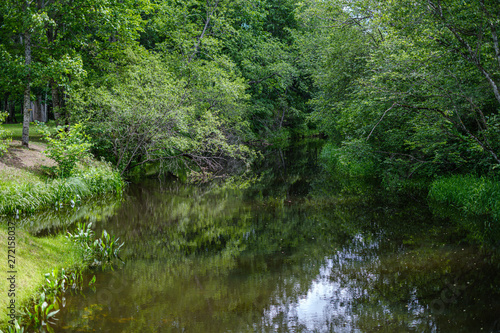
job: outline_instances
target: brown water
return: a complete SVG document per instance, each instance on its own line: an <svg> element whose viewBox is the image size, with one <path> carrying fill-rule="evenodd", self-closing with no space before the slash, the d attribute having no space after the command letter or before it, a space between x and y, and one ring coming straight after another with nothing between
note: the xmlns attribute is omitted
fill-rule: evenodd
<svg viewBox="0 0 500 333"><path fill-rule="evenodd" d="M65 294L65 307L58 317L56 332L500 332L500 266L487 251L481 251L464 241L465 234L446 220L433 218L424 199L408 196L391 196L365 181L332 176L318 164L319 142L310 142L284 150L269 150L265 160L246 184L236 180L232 185L185 185L178 182L153 180L130 186L123 202L102 218L98 225L126 242L121 256L125 262L113 271L93 272L97 279L95 286L75 295Z"/></svg>

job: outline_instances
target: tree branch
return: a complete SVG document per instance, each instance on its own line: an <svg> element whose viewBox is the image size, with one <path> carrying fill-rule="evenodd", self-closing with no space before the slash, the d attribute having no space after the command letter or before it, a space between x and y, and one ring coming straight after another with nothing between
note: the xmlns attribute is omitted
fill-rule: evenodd
<svg viewBox="0 0 500 333"><path fill-rule="evenodd" d="M391 107L384 112L382 116L372 129L369 134L367 138L366 139L367 142L368 140L377 126L378 126L383 119L387 113L389 111L394 108L397 104L395 101Z"/></svg>
<svg viewBox="0 0 500 333"><path fill-rule="evenodd" d="M198 38L198 41L194 48L194 51L190 56L188 60L188 63L190 63L198 51L199 48L202 40L208 27L212 16L216 9L218 5L220 0L217 0L210 14L209 15L207 10L207 17L203 30L201 34ZM208 4L208 0L207 1L207 6Z"/></svg>

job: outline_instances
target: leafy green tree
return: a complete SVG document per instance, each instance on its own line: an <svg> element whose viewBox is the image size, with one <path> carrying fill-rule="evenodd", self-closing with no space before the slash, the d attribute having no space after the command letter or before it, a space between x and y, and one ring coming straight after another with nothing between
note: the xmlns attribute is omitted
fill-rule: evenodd
<svg viewBox="0 0 500 333"><path fill-rule="evenodd" d="M291 29L295 29L297 25L294 16L295 1L233 1L229 2L213 1L206 2L194 0L180 3L172 1L161 2L151 16L141 37L141 43L149 49L176 55L185 60L179 63L179 73L189 76L191 72L186 67L223 59L225 63L233 62L232 69L234 74L245 79L248 85L247 92L250 96L244 111L253 131L262 136L287 128L292 130L305 128L305 114L311 109L303 102L309 98L308 85L301 82L301 69L297 68L298 51L293 45Z"/></svg>
<svg viewBox="0 0 500 333"><path fill-rule="evenodd" d="M227 43L227 49L232 59L237 63L241 73L248 81L251 98L247 113L252 125L253 131L264 137L271 135L287 135L287 133L301 133L307 130L305 119L311 108L304 102L310 98L311 88L310 83L307 79L307 73L300 65L300 50L295 41L293 32L299 28L294 12L298 1L267 1L259 2L262 6L258 15L252 13L253 20L246 18L235 27L238 32L238 36Z"/></svg>
<svg viewBox="0 0 500 333"><path fill-rule="evenodd" d="M129 0L119 1L91 0L42 0L34 2L6 0L0 4L2 25L0 31L2 37L3 51L10 55L9 78L4 81L12 83L22 76L22 82L16 83L23 86L24 96L24 134L23 143L27 145L27 138L32 89L46 90L50 87L54 115L57 119L64 113L66 96L71 93L75 83L86 75L89 70L102 71L104 63L114 63L126 46L134 43L143 22L141 13L146 12L150 6L148 0L135 1ZM4 89L10 94L17 94L19 89L16 85ZM13 65L21 56L24 60L24 69Z"/></svg>
<svg viewBox="0 0 500 333"><path fill-rule="evenodd" d="M45 17L37 12L37 4L34 4L29 1L17 1L7 0L0 5L0 9L4 14L2 18L3 23L1 36L4 36L10 33L10 38L14 33L19 40L19 44L22 45L24 62L24 66L22 69L22 74L23 78L22 83L24 90L23 129L22 138L22 144L28 148L29 142L29 127L31 98L30 100L32 75L31 71L32 53L32 36L36 28Z"/></svg>
<svg viewBox="0 0 500 333"><path fill-rule="evenodd" d="M301 20L313 32L312 41L303 38L305 47L316 42L325 47L319 51L306 48L306 59L319 59L319 65L311 69L318 91L313 102L316 109L315 116L331 136L352 143L359 142L359 153L367 151L361 147L367 142L379 157L381 171L387 180L412 177L416 175L433 176L440 173L460 170L486 173L494 169L498 163L497 118L498 103L497 92L498 55L497 24L492 13L498 13L498 5L477 1L470 3L459 1L415 3L410 1L360 1L305 3L301 11Z"/></svg>
<svg viewBox="0 0 500 333"><path fill-rule="evenodd" d="M183 77L177 78L175 59L161 57L145 51L139 54L129 51L129 64L117 75L108 75L109 87L88 87L82 95L71 102L75 112L87 118L87 126L96 143L96 147L98 155L107 155L122 173L153 163L159 164L166 170L177 172L182 169L191 169L201 172L221 172L228 159L248 156L249 150L239 142L244 125L237 109L239 100L245 98L243 81L232 76L222 62L217 67L215 62L201 63L189 68L192 72L189 83Z"/></svg>

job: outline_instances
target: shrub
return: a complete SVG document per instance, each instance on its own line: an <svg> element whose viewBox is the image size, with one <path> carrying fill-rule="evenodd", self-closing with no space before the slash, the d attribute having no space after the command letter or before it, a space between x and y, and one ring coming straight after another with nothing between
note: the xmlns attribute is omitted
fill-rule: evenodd
<svg viewBox="0 0 500 333"><path fill-rule="evenodd" d="M361 140L355 140L348 142L344 142L340 148L336 148L333 144L328 144L324 146L321 153L321 157L327 168L331 171L335 170L343 174L356 177L372 176L376 173L377 165L377 158L369 144Z"/></svg>
<svg viewBox="0 0 500 333"><path fill-rule="evenodd" d="M91 145L88 141L88 137L84 133L82 124L78 123L74 125L67 130L63 127L59 126L56 129L56 134L53 136L45 124L37 122L38 127L48 144L47 150L44 152L58 164L57 173L60 177L69 177L76 166L77 162L81 161L86 157L90 157L90 151Z"/></svg>

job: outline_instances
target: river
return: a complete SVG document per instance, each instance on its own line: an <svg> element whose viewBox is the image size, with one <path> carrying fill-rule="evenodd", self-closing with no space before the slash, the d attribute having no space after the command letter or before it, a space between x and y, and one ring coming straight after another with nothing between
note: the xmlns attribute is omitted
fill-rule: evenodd
<svg viewBox="0 0 500 333"><path fill-rule="evenodd" d="M466 234L447 219L434 217L424 197L390 195L373 182L332 175L324 170L318 158L322 142L313 140L284 149L269 148L259 166L245 178L226 183L189 185L173 180L152 179L129 186L122 202L110 202L111 209L101 202L96 234L105 229L125 242L121 256L124 262L111 270L90 272L89 278L96 275L96 284L77 293L65 293L64 308L57 316L56 332L452 332L500 332L499 265L488 251L480 250L466 241Z"/></svg>

